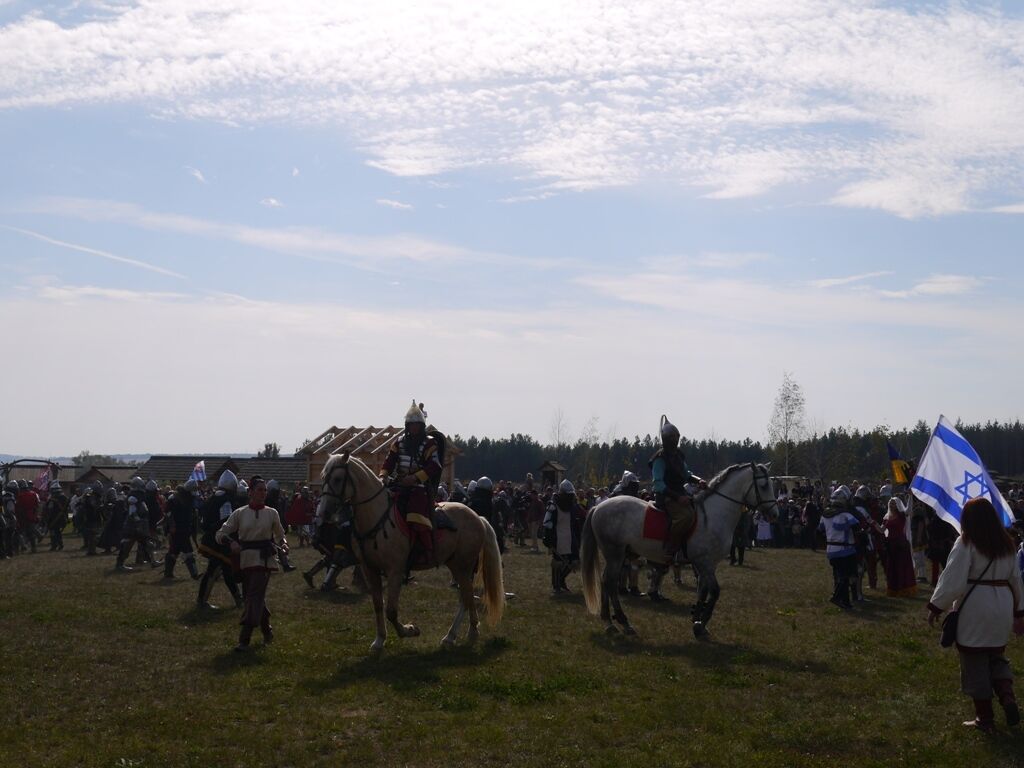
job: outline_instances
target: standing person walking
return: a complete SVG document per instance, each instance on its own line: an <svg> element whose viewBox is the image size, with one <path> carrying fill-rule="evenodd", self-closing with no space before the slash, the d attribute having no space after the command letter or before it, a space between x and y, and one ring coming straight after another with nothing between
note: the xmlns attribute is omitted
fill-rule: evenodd
<svg viewBox="0 0 1024 768"><path fill-rule="evenodd" d="M1004 709L1007 725L1013 727L1020 723L1020 712L1014 695L1012 671L1004 653L1012 629L1017 635L1024 634L1024 587L1015 559L1015 547L992 504L986 497L969 500L963 507L961 518L961 534L955 543L929 603L929 624L933 626L943 612L956 609L959 616L955 640L959 654L962 691L973 700L976 717L963 724L987 732L994 730L993 693Z"/></svg>
<svg viewBox="0 0 1024 768"><path fill-rule="evenodd" d="M249 503L233 511L215 535L218 544L230 546L232 552L238 555L243 580L244 606L238 643L235 650L241 652L249 648L251 635L256 627L260 627L266 645L273 641L273 631L270 621L270 612L266 605L266 595L271 573L277 570L277 543L286 551L287 543L278 512L266 506L267 486L262 477L254 476L249 483Z"/></svg>

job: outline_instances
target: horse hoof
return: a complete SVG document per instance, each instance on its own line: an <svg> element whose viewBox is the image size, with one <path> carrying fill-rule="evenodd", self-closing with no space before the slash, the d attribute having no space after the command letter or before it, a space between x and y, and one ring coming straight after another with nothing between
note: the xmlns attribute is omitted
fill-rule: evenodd
<svg viewBox="0 0 1024 768"><path fill-rule="evenodd" d="M710 634L703 624L695 623L693 626L694 635L697 640L706 641L710 639Z"/></svg>
<svg viewBox="0 0 1024 768"><path fill-rule="evenodd" d="M375 640L370 647L370 651L373 653L379 653L383 650L384 646L384 641Z"/></svg>
<svg viewBox="0 0 1024 768"><path fill-rule="evenodd" d="M421 634L419 629L416 625L410 624L404 626L406 637L417 637Z"/></svg>
<svg viewBox="0 0 1024 768"><path fill-rule="evenodd" d="M456 642L446 636L446 637L442 639L441 644L442 649L447 650L451 650L455 648Z"/></svg>
<svg viewBox="0 0 1024 768"><path fill-rule="evenodd" d="M637 631L630 625L626 625L623 629L623 633L628 636L637 636Z"/></svg>
<svg viewBox="0 0 1024 768"><path fill-rule="evenodd" d="M467 637L467 645L471 646L475 644L478 640L479 636L478 632L475 629L470 631Z"/></svg>
<svg viewBox="0 0 1024 768"><path fill-rule="evenodd" d="M619 631L614 625L608 624L605 629L605 633L608 635L615 635L619 633Z"/></svg>

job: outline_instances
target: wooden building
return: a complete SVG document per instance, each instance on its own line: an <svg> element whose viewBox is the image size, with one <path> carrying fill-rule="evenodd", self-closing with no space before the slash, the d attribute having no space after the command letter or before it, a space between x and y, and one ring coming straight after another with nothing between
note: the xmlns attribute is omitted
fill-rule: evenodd
<svg viewBox="0 0 1024 768"><path fill-rule="evenodd" d="M404 427L375 427L371 425L367 427L352 426L344 428L333 426L323 432L301 448L298 455L307 457L310 481L310 485L319 486L321 473L329 457L333 454L345 452L360 459L376 474L380 471L391 447L404 433ZM444 465L441 480L451 489L455 478L454 462L460 451L449 443L446 448Z"/></svg>
<svg viewBox="0 0 1024 768"><path fill-rule="evenodd" d="M208 483L216 484L223 471L230 470L240 479L247 479L257 474L268 480L275 479L284 489L293 490L309 483L309 470L307 458L300 456L272 458L238 457L219 455L154 455L138 469L138 474L146 480L155 479L161 486L167 484L174 486L184 482L190 477L196 464L203 460Z"/></svg>

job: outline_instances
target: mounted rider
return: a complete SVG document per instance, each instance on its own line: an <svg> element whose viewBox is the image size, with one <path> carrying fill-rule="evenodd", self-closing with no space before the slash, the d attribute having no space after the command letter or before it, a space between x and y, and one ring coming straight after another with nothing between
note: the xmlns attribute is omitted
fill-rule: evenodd
<svg viewBox="0 0 1024 768"><path fill-rule="evenodd" d="M696 514L692 499L693 486L704 484L703 480L691 472L679 447L680 432L663 414L659 430L663 447L653 455L649 463L652 472L656 506L668 514L670 521L670 531L666 549L671 554L679 550L687 534L692 528Z"/></svg>
<svg viewBox="0 0 1024 768"><path fill-rule="evenodd" d="M442 473L442 460L438 441L434 436L427 434L426 416L422 408L414 401L405 416L403 435L392 444L379 475L383 483L393 489L397 507L411 529L414 545L410 555L410 564L418 547L425 562L433 562L433 489L439 481Z"/></svg>

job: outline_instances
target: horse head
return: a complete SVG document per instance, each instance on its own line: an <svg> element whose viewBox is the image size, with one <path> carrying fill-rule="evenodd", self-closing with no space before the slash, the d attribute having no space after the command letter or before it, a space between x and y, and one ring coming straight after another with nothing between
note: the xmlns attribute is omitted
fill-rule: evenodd
<svg viewBox="0 0 1024 768"><path fill-rule="evenodd" d="M747 492L745 499L749 508L755 511L759 511L771 521L778 520L779 512L773 481L770 475L770 464L756 464L751 462L749 466L752 474L750 487Z"/></svg>

